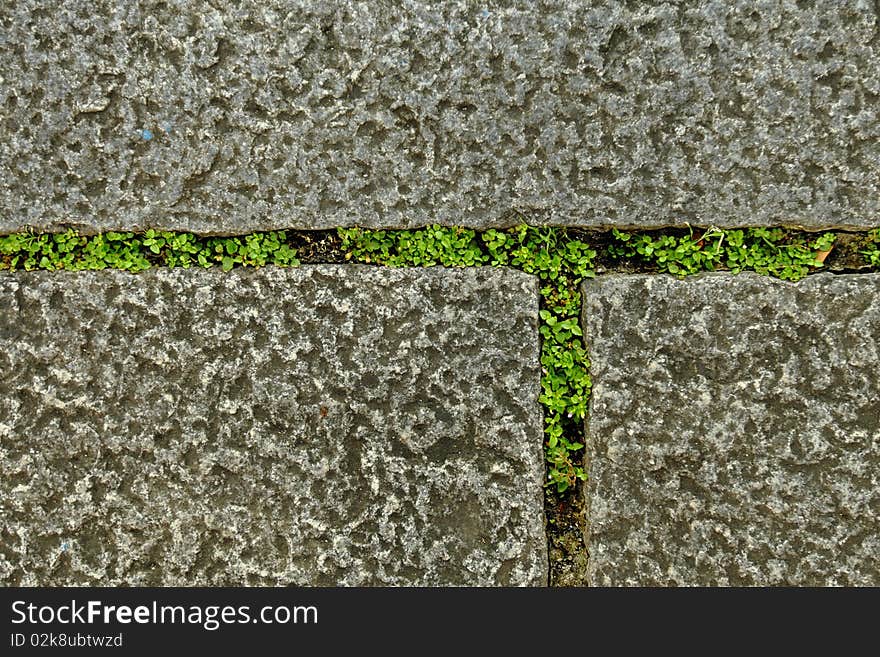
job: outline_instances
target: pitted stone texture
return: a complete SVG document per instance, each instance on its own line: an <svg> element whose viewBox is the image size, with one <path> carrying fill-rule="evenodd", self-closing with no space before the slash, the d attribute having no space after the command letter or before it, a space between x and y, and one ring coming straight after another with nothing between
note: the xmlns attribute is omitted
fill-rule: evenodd
<svg viewBox="0 0 880 657"><path fill-rule="evenodd" d="M664 276L609 276L585 283L584 325L591 356L594 384L588 426L587 539L591 582L598 585L880 585L880 285L879 275L840 276L820 275L792 284L752 274L717 274L683 281Z"/></svg>
<svg viewBox="0 0 880 657"><path fill-rule="evenodd" d="M536 279L512 270L382 270L358 265L290 270L211 271L153 270L143 273L19 273L0 276L0 564L0 583L7 585L239 585L312 584L335 585L544 585L548 571L542 495L543 471Z"/></svg>
<svg viewBox="0 0 880 657"><path fill-rule="evenodd" d="M766 2L752 0L537 2L251 0L232 2L69 0L19 0L0 7L0 171L0 231L73 225L85 230L158 227L224 234L276 228L322 228L344 225L405 228L435 222L485 227L519 222L650 227L672 224L847 226L876 226L880 214L880 20L876 3L827 0Z"/></svg>

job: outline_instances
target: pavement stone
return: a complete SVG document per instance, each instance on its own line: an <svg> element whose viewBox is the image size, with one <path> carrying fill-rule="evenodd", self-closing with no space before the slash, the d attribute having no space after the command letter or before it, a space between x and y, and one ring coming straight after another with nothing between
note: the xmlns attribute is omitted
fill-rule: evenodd
<svg viewBox="0 0 880 657"><path fill-rule="evenodd" d="M599 585L880 585L880 275L816 275L794 284L752 274L711 274L682 280L658 275L607 275L584 283L583 319L594 381L587 431L588 484L585 488L590 582Z"/></svg>
<svg viewBox="0 0 880 657"><path fill-rule="evenodd" d="M119 271L7 273L0 275L0 503L0 585L546 585L548 569L543 505L544 461L540 389L537 279L510 269L379 269L356 264L288 269L185 270L154 269L135 275Z"/></svg>
<svg viewBox="0 0 880 657"><path fill-rule="evenodd" d="M880 24L877 3L828 0L643 2L625 0L466 2L461 1L245 0L237 2L74 0L22 0L2 3L0 45L0 232L73 226L84 232L151 227L222 234L285 228L313 229L355 225L402 228L437 223L483 228L521 223L648 228L672 225L873 227L880 216Z"/></svg>

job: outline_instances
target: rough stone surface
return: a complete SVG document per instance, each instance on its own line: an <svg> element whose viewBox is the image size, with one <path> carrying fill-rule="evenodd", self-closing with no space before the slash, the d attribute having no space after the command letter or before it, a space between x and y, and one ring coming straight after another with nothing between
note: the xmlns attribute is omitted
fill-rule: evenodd
<svg viewBox="0 0 880 657"><path fill-rule="evenodd" d="M821 275L793 284L751 274L717 274L683 281L664 276L607 276L585 283L584 322L593 365L594 384L588 430L587 538L591 583L602 585L880 585L880 283L880 275L839 276Z"/></svg>
<svg viewBox="0 0 880 657"><path fill-rule="evenodd" d="M539 388L536 280L514 270L386 270L359 266L213 271L152 270L145 273L21 273L0 275L0 543L0 584L113 585L323 584L328 585L545 584L548 570L543 508L542 413L537 401Z"/></svg>
<svg viewBox="0 0 880 657"><path fill-rule="evenodd" d="M520 222L651 227L671 224L865 226L880 224L880 21L877 2L713 0L661 2L426 1L245 0L233 2L70 0L17 0L0 6L0 231L77 225L85 229L162 227L220 234L284 227L311 228L351 225L405 227L435 222L482 227Z"/></svg>

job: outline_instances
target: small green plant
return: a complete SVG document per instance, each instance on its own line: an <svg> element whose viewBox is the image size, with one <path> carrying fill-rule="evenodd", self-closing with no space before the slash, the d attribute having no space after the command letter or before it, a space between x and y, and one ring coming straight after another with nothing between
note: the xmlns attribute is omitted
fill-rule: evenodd
<svg viewBox="0 0 880 657"><path fill-rule="evenodd" d="M366 231L359 228L337 230L342 241L341 248L346 254L346 259L353 259L358 262L379 264L392 267L440 265L450 267L462 267L480 265L486 262L485 256L482 252L475 231L461 228L448 228L436 225L417 230L386 231L382 230Z"/></svg>
<svg viewBox="0 0 880 657"><path fill-rule="evenodd" d="M865 256L866 262L873 267L880 267L880 229L876 229L869 234L870 241L866 249L860 252Z"/></svg>
<svg viewBox="0 0 880 657"><path fill-rule="evenodd" d="M205 237L184 233L148 230L144 233L110 232L89 236L80 236L74 231L52 234L19 233L0 237L0 270L96 270L110 268L138 272L154 266L181 267L201 266L206 267L220 266L225 272L236 266L260 267L269 264L280 266L295 266L299 264L295 250L287 242L287 234L283 231L250 234L243 237Z"/></svg>
<svg viewBox="0 0 880 657"><path fill-rule="evenodd" d="M801 279L814 269L823 266L817 255L830 250L835 240L835 233L826 233L816 236L788 232L782 229L757 228L725 230L712 228L682 236L668 235L633 234L612 229L613 242L608 248L609 256L618 259L637 259L656 266L659 271L680 276L721 269L737 273L747 270L792 281Z"/></svg>

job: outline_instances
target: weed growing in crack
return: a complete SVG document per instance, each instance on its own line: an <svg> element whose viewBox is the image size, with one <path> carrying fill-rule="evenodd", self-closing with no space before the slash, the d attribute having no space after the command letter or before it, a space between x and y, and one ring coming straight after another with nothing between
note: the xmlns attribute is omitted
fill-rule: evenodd
<svg viewBox="0 0 880 657"><path fill-rule="evenodd" d="M781 229L760 228L725 230L712 228L683 236L636 234L612 229L613 241L608 248L609 256L618 259L635 259L654 265L662 272L680 276L721 269L736 273L748 270L786 280L798 280L806 276L813 268L821 267L823 263L817 259L817 254L828 251L835 241L835 233L824 233L818 236L791 233Z"/></svg>
<svg viewBox="0 0 880 657"><path fill-rule="evenodd" d="M201 237L193 234L148 230L144 233L110 232L89 236L81 236L71 230L64 233L48 234L19 233L0 237L0 270L97 270L110 268L138 272L154 266L183 267L201 266L205 268L220 266L225 272L236 266L295 266L299 264L295 250L288 245L286 232L282 231L250 234L242 237Z"/></svg>
<svg viewBox="0 0 880 657"><path fill-rule="evenodd" d="M873 267L880 267L880 228L870 232L870 238L872 241L865 250L861 251L862 255L864 255L866 262Z"/></svg>

